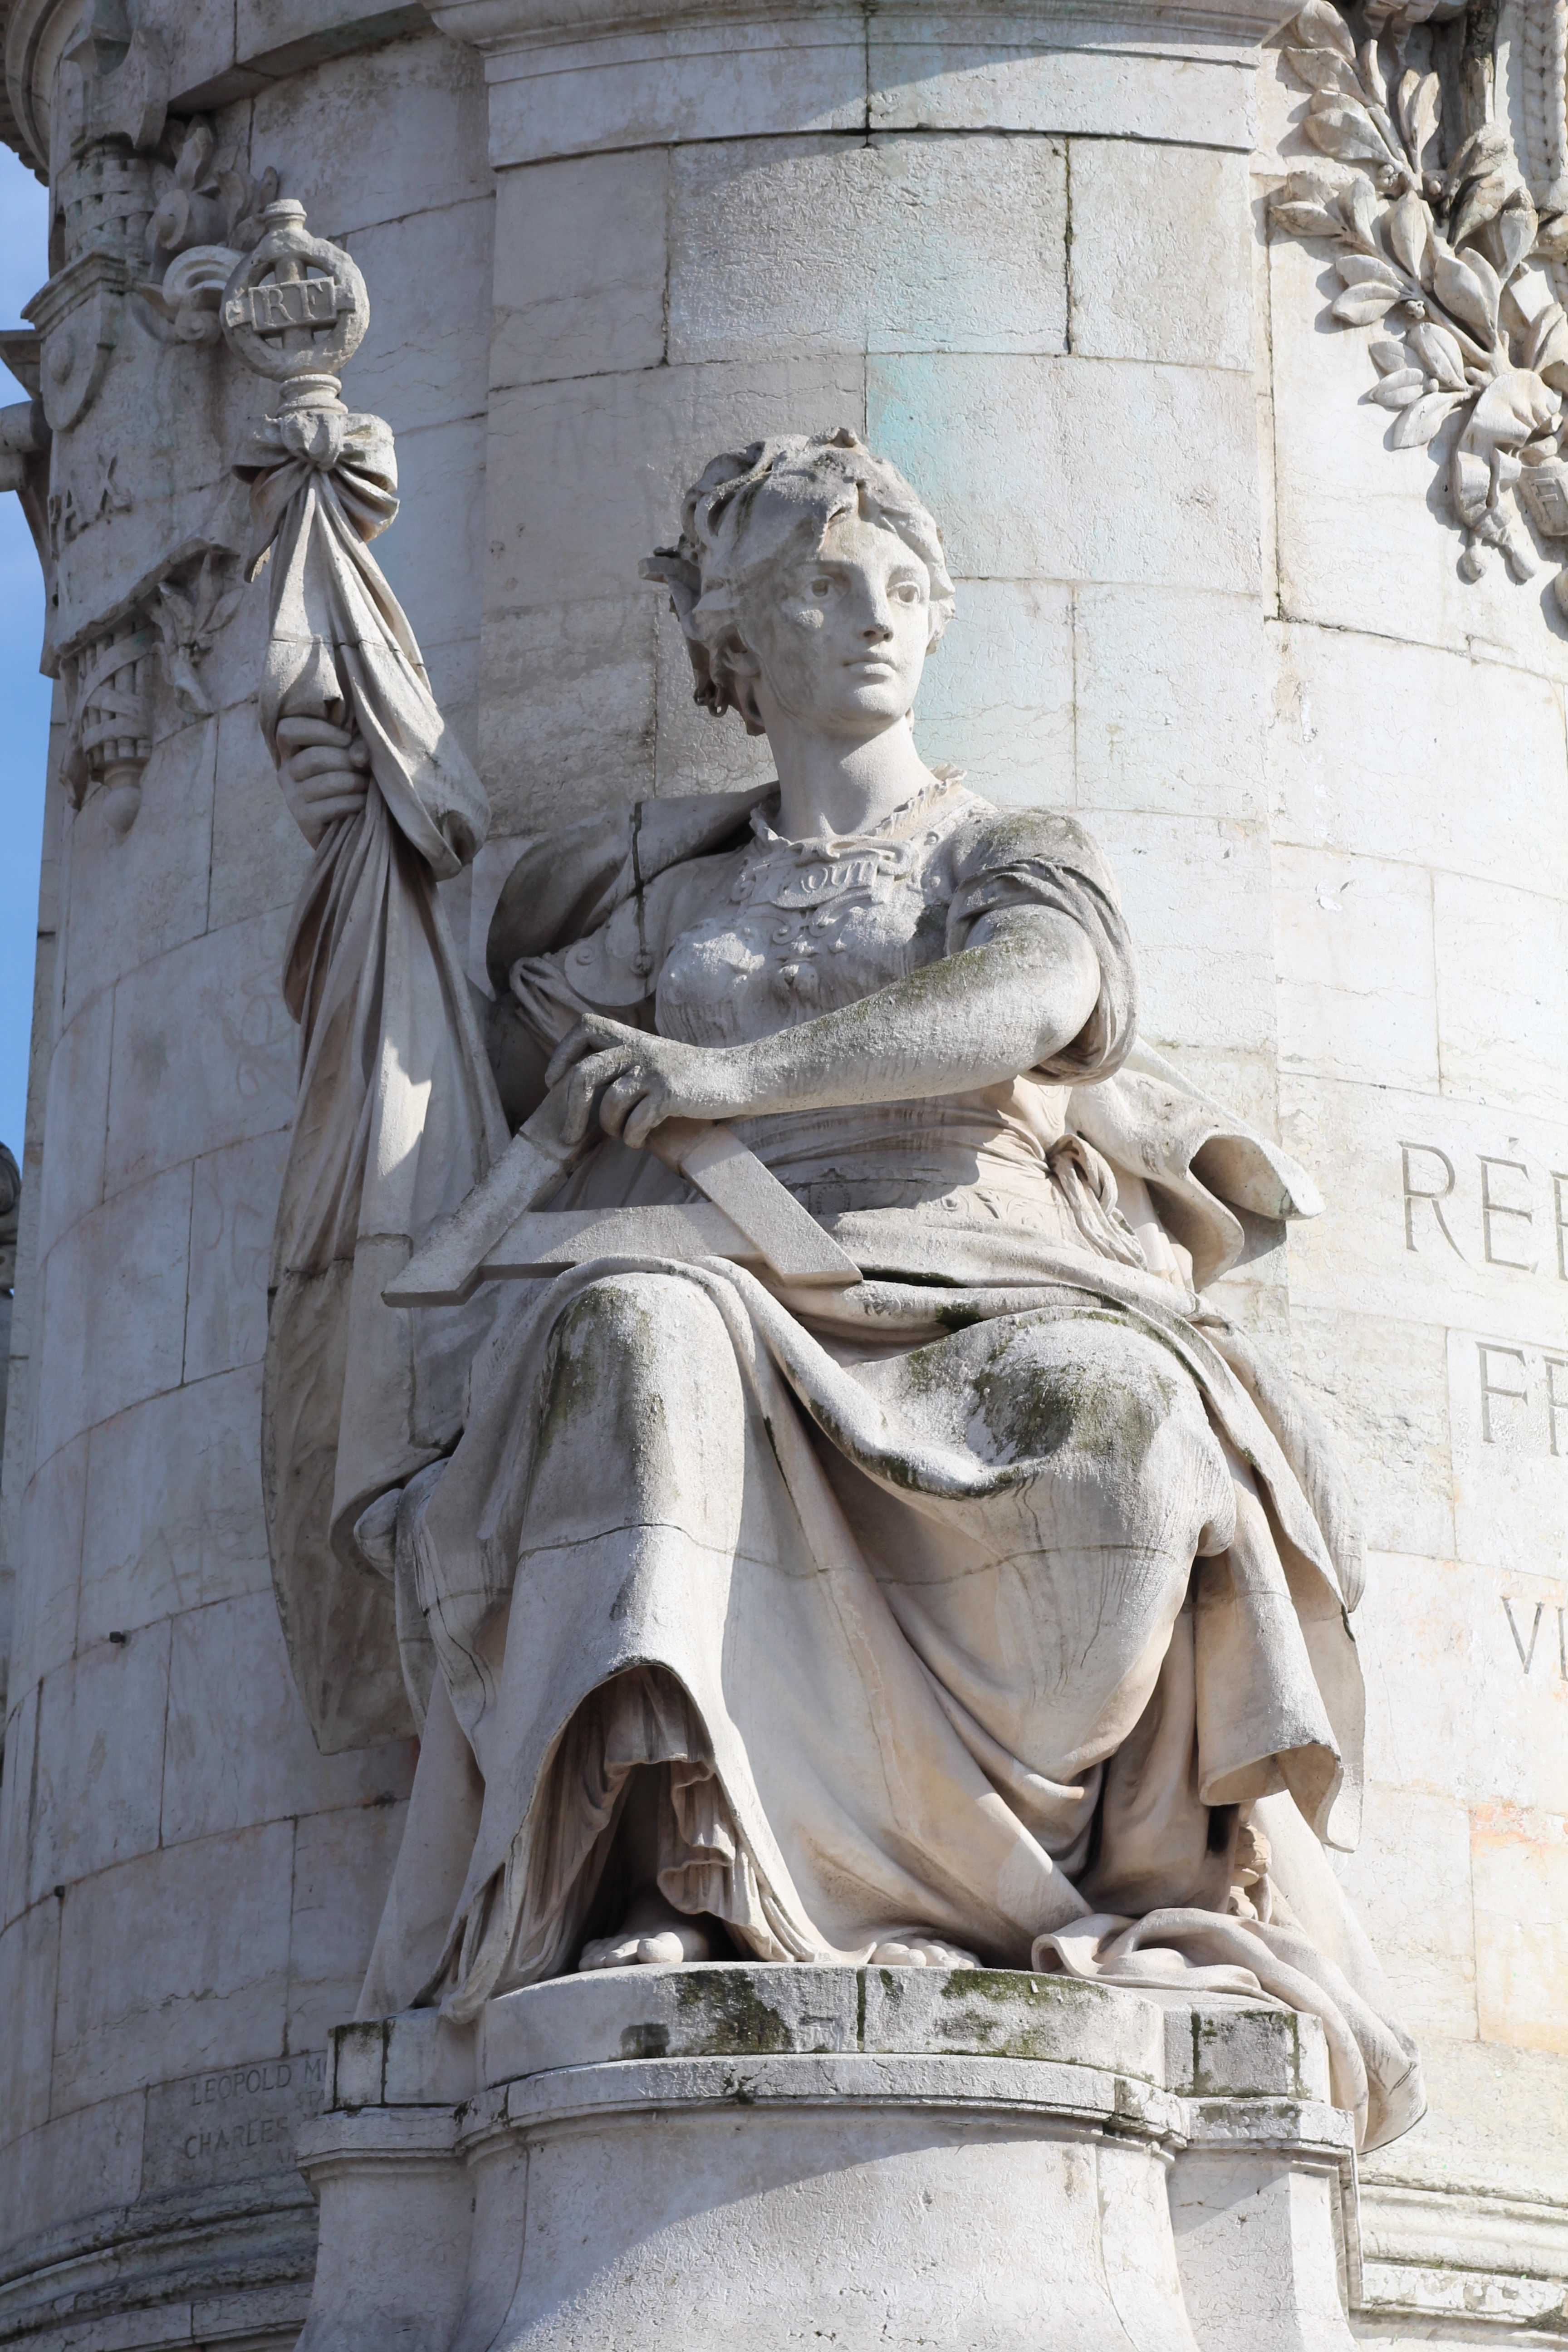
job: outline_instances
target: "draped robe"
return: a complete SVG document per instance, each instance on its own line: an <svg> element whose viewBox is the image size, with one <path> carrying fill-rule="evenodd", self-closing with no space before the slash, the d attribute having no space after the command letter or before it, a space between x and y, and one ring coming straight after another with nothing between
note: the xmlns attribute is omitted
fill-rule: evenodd
<svg viewBox="0 0 1568 2352"><path fill-rule="evenodd" d="M495 1993L573 1966L583 1938L613 1924L626 1893L618 1835L635 1789L656 1826L659 1888L678 1908L719 1918L738 1950L762 1958L861 1960L884 1939L934 1932L993 1962L1226 1993L1264 1989L1323 2018L1336 2092L1373 2145L1420 2113L1415 2055L1321 1853L1358 1831L1362 1686L1348 1621L1363 1576L1353 1505L1310 1412L1255 1347L1197 1297L1242 1238L1234 1206L1273 1216L1312 1206L1308 1179L1137 1045L1134 961L1109 870L1075 821L1042 810L994 810L946 776L873 834L827 845L781 842L761 793L652 804L534 845L508 882L491 935L502 1016L547 1046L588 1007L695 1045L739 1044L961 954L1004 908L1043 905L1079 925L1101 970L1097 1008L1070 1046L1014 1084L931 1101L736 1120L736 1128L864 1271L858 1287L795 1294L762 1268L619 1255L407 1319L414 1392L450 1399L456 1332L472 1358L465 1398L414 1427L407 1381L345 1382L337 1458L380 1466L333 1496L330 1576L361 1593L381 1576L422 1751L407 1832L363 2000L367 2012L431 2000L465 2020ZM569 1181L556 1206L637 1206L690 1196L658 1160L605 1139ZM353 1717L353 1659L301 1670L335 1723ZM288 1395L287 1334L274 1349L268 1392ZM400 1181L416 1195L419 1136Z"/></svg>

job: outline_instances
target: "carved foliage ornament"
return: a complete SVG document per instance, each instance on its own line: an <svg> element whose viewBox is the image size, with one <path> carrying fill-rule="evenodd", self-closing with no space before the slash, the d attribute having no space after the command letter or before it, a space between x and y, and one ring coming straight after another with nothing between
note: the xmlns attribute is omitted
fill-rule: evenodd
<svg viewBox="0 0 1568 2352"><path fill-rule="evenodd" d="M196 670L237 608L242 593L232 550L209 546L175 564L141 593L116 621L95 631L62 659L71 732L61 777L73 806L80 807L90 792L100 792L102 812L112 831L123 836L140 811L142 773L152 754L156 688L155 663L160 658L175 702L186 720L210 717L214 708Z"/></svg>
<svg viewBox="0 0 1568 2352"><path fill-rule="evenodd" d="M219 144L206 121L193 118L145 233L153 271L136 289L154 313L172 327L177 341L215 343L219 341L218 305L223 289L244 257L254 249L262 234L261 215L278 195L279 173L273 167L253 179L233 144Z"/></svg>
<svg viewBox="0 0 1568 2352"><path fill-rule="evenodd" d="M1542 266L1558 257L1557 217L1543 223L1505 127L1488 118L1447 152L1439 72L1406 61L1406 45L1424 16L1420 7L1368 9L1373 37L1357 48L1342 14L1326 0L1309 0L1283 34L1286 62L1312 93L1302 127L1325 163L1293 173L1271 200L1272 220L1292 236L1330 241L1342 289L1331 314L1343 325L1382 325L1370 354L1380 379L1369 397L1394 414L1393 447L1426 446L1452 417L1458 425L1448 444L1447 492L1466 540L1460 572L1474 581L1495 548L1518 581L1537 569L1518 508L1521 498L1542 537L1568 539L1568 467L1560 455L1568 380L1568 321ZM1559 606L1568 614L1568 574L1553 583ZM1489 110L1490 77L1480 83Z"/></svg>
<svg viewBox="0 0 1568 2352"><path fill-rule="evenodd" d="M221 294L262 236L261 215L278 195L277 170L253 176L234 144L221 144L205 120L167 121L161 103L132 136L99 137L93 75L120 74L124 54L117 0L97 0L71 58L84 83L56 196L67 246L64 265L26 309L39 339L36 359L43 419L58 436L81 428L121 342L128 299L142 330L163 341L216 345ZM69 737L62 777L75 806L95 792L111 829L123 835L139 813L142 772L152 753L159 661L180 709L188 719L211 714L196 667L237 605L231 550L209 535L211 523L195 539L186 534L145 572L133 593L100 617L75 623L57 656L68 697ZM79 440L48 491L42 553L47 578L63 547L82 531L132 507L132 494L115 478L119 454L111 448L94 468ZM9 412L0 419L0 485L28 490L33 482L20 458L6 462L19 425L5 433Z"/></svg>

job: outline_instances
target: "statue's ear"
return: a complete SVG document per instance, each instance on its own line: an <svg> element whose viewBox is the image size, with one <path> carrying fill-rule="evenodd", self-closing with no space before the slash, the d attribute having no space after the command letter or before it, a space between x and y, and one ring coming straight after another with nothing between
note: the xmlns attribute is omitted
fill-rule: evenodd
<svg viewBox="0 0 1568 2352"><path fill-rule="evenodd" d="M767 731L756 702L755 687L763 672L757 657L737 635L727 640L722 652L722 688L728 704L738 712L749 734L761 735Z"/></svg>

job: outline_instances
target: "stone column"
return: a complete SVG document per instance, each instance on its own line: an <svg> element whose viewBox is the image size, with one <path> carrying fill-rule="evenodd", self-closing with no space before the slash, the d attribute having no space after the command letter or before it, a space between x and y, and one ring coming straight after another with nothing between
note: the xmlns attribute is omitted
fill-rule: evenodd
<svg viewBox="0 0 1568 2352"><path fill-rule="evenodd" d="M1378 1557L1361 1620L1373 1701L1369 1843L1344 1869L1432 2059L1435 2118L1370 2170L1365 2278L1380 2339L1476 2312L1472 2334L1561 2306L1563 1840L1560 1553L1568 1370L1553 1373L1568 1091L1563 1074L1563 639L1534 593L1458 582L1424 454L1384 451L1361 331L1324 333L1321 257L1277 246L1254 292L1258 207L1299 96L1256 57L1277 12L1254 6L658 10L458 0L423 11L159 0L57 73L75 0L13 0L6 47L12 109L60 196L95 142L137 156L154 101L178 122L205 109L365 270L374 317L349 394L397 428L406 507L384 554L499 814L472 890L471 951L518 836L598 806L752 775L760 751L694 710L679 635L636 574L708 456L763 433L849 424L904 467L950 527L960 614L928 676L921 744L996 798L1073 805L1114 857L1143 959L1148 1036L1315 1166L1331 1203L1317 1227L1254 1226L1224 1303L1298 1360L1356 1462ZM352 2008L407 1759L314 1755L283 1668L260 1535L255 1397L268 1226L292 1081L277 955L301 857L253 724L258 597L201 671L212 715L184 712L155 664L139 808L122 834L90 792L62 814L59 950L43 1023L48 1086L35 1270L16 1319L31 1334L1 1865L0 2310L44 2328L62 2294L149 2306L139 2342L286 2334L311 2238L285 2133L328 2024ZM242 411L215 352L158 347L132 393L113 344L95 406L55 431L67 644L119 610L203 524ZM91 75L79 155L49 105Z"/></svg>
<svg viewBox="0 0 1568 2352"><path fill-rule="evenodd" d="M36 161L51 162L55 221L40 351L5 350L40 376L52 426L50 654L67 671L49 838L58 837L58 941L42 976L4 1499L16 1587L0 1824L0 2321L26 2338L71 2316L74 2342L292 2341L304 2312L314 2258L314 2207L289 2156L293 2125L320 2101L327 2028L352 2012L404 1815L409 1747L319 1756L289 1679L268 1571L259 1482L259 1388L270 1231L294 1092L294 1036L279 989L283 935L308 853L282 803L255 719L266 590L233 594L246 522L226 471L254 391L191 311L132 297L124 281L149 275L148 217L187 196L204 242L227 234L223 192L199 160L180 184L170 163L201 119L238 171L306 191L376 283L376 315L357 388L397 429L405 500L399 584L416 605L446 708L471 736L490 212L478 63L410 9L365 24L350 12L143 6L136 43L100 8L92 45L71 47L77 5L10 11L11 92ZM94 753L81 664L128 629L142 674L109 682L135 701L133 797ZM201 626L164 631L169 586Z"/></svg>
<svg viewBox="0 0 1568 2352"><path fill-rule="evenodd" d="M1260 306L1272 362L1263 437L1271 712L1268 736L1282 1139L1319 1172L1329 1210L1290 1235L1291 1349L1353 1465L1371 1548L1367 1596L1355 1622L1368 1675L1369 1795L1364 1843L1339 1864L1423 2047L1432 2111L1424 2126L1363 2168L1368 2325L1398 2336L1423 2316L1561 2326L1568 2263L1568 788L1563 740L1568 638L1551 583L1562 550L1535 541L1536 575L1519 583L1497 556L1470 582L1447 492L1453 429L1427 448L1390 447L1392 414L1366 397L1379 378L1368 349L1387 329L1334 323L1329 246L1277 231L1263 254ZM1279 57L1263 73L1259 194L1313 157L1300 127L1309 92Z"/></svg>

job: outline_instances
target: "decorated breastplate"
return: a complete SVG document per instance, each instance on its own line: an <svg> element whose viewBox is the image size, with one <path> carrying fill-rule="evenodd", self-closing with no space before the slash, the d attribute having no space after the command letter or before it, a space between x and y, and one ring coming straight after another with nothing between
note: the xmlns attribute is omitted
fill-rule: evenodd
<svg viewBox="0 0 1568 2352"><path fill-rule="evenodd" d="M943 781L899 815L906 829L897 837L878 834L829 844L787 842L754 820L757 845L742 862L724 898L676 940L661 971L657 995L658 1028L664 1034L704 1045L744 1042L852 1002L942 956L952 880L940 849L969 804L970 796ZM931 822L907 830L911 814L926 814Z"/></svg>

